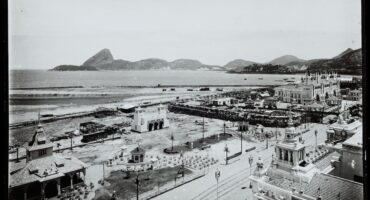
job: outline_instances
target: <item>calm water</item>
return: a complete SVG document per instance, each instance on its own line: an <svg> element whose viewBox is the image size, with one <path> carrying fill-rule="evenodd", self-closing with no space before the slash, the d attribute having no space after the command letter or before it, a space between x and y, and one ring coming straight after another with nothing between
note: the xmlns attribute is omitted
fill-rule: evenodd
<svg viewBox="0 0 370 200"><path fill-rule="evenodd" d="M91 71L69 72L46 71L40 70L12 70L10 73L10 88L27 88L50 87L58 87L81 86L85 87L104 86L155 86L159 84L166 85L269 85L282 84L282 82L275 81L293 77L298 79L303 75L257 74L230 74L220 71Z"/></svg>

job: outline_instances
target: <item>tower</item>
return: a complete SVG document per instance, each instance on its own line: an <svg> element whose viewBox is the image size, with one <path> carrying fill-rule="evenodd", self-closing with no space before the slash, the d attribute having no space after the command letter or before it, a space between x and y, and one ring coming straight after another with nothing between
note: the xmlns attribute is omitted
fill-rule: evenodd
<svg viewBox="0 0 370 200"><path fill-rule="evenodd" d="M304 161L305 151L305 147L302 143L298 141L297 137L299 134L296 130L293 123L291 112L289 114L288 126L285 130L285 135L283 140L276 145L275 151L276 157L275 156L276 162L278 167L282 169L290 172L292 168L298 165L303 161Z"/></svg>
<svg viewBox="0 0 370 200"><path fill-rule="evenodd" d="M32 160L49 156L51 156L53 152L53 144L51 143L50 142L45 133L40 121L40 117L39 115L39 120L36 131L35 132L33 136L26 149L26 160L27 162Z"/></svg>

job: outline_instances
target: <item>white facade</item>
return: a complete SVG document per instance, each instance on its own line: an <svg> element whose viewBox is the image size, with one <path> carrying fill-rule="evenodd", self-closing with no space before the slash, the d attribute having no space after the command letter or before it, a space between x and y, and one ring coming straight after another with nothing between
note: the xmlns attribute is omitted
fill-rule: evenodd
<svg viewBox="0 0 370 200"><path fill-rule="evenodd" d="M301 78L301 83L293 85L286 85L275 88L275 96L278 96L279 101L288 102L296 102L300 104L310 103L315 100L318 101L324 101L328 98L332 96L340 96L340 81L336 73L322 74L314 73L316 74L309 74L305 73L307 74Z"/></svg>
<svg viewBox="0 0 370 200"><path fill-rule="evenodd" d="M226 105L228 106L231 105L231 98L218 98L220 99L213 100L213 105L219 106Z"/></svg>
<svg viewBox="0 0 370 200"><path fill-rule="evenodd" d="M169 121L167 117L167 110L164 105L159 105L156 109L155 111L144 110L143 108L139 107L135 110L134 116L134 120L131 129L132 131L141 132L139 133L145 132L152 131L169 127Z"/></svg>

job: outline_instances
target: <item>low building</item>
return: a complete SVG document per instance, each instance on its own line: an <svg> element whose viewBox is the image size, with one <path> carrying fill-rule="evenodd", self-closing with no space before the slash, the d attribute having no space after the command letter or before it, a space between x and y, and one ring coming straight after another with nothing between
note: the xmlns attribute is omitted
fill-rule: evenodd
<svg viewBox="0 0 370 200"><path fill-rule="evenodd" d="M145 150L141 148L139 146L137 147L133 150L131 152L131 162L136 163L140 163L144 162L145 154Z"/></svg>
<svg viewBox="0 0 370 200"><path fill-rule="evenodd" d="M348 95L347 97L349 100L356 101L361 101L362 99L362 89L357 89L359 90L355 89L357 90L351 90Z"/></svg>
<svg viewBox="0 0 370 200"><path fill-rule="evenodd" d="M11 162L9 165L10 170L9 179L9 199L21 199L25 200L30 199L41 199L50 198L61 195L61 189L71 188L83 184L87 166L82 162L76 158L69 156L70 157L65 157L53 154L53 145L47 138L41 125L39 124L36 131L26 149L26 159L24 159L19 162Z"/></svg>
<svg viewBox="0 0 370 200"><path fill-rule="evenodd" d="M264 106L264 100L262 99L257 98L254 102L254 106L253 104L254 108L263 108Z"/></svg>
<svg viewBox="0 0 370 200"><path fill-rule="evenodd" d="M268 97L264 99L264 107L271 108L275 108L277 107L276 103L278 102L278 99L274 97Z"/></svg>
<svg viewBox="0 0 370 200"><path fill-rule="evenodd" d="M312 103L314 100L323 102L331 96L340 96L340 82L337 73L323 73L325 74L317 73L313 74L309 73L305 73L307 74L301 78L301 83L289 85L285 85L274 88L275 92L275 96L277 96L280 101L290 103L295 101L299 104L303 104Z"/></svg>
<svg viewBox="0 0 370 200"><path fill-rule="evenodd" d="M358 120L353 118L349 118L348 110L344 112L348 114L345 114L343 118L343 114L340 114L337 121L329 126L328 130L326 131L327 135L327 143L335 143L343 141L351 137L355 134L360 130L362 130L362 123Z"/></svg>
<svg viewBox="0 0 370 200"><path fill-rule="evenodd" d="M251 96L249 96L245 103L245 107L248 108L254 108L254 102L251 98Z"/></svg>
<svg viewBox="0 0 370 200"><path fill-rule="evenodd" d="M342 100L340 98L333 96L329 97L326 101L327 105L332 106L338 106L342 105Z"/></svg>
<svg viewBox="0 0 370 200"><path fill-rule="evenodd" d="M156 109L156 111L150 111L149 109L145 110L140 107L138 107L135 111L134 116L134 120L131 129L133 131L143 133L141 132L145 132L157 130L170 127L169 126L169 121L167 117L167 111L165 107L161 104Z"/></svg>
<svg viewBox="0 0 370 200"><path fill-rule="evenodd" d="M307 111L314 111L323 112L325 110L326 104L324 103L319 102L321 103L319 103L315 101L312 102L314 103L307 104L303 106L303 109Z"/></svg>
<svg viewBox="0 0 370 200"><path fill-rule="evenodd" d="M230 106L231 104L231 98L218 98L220 99L213 100L212 103L214 106L224 106L222 105Z"/></svg>

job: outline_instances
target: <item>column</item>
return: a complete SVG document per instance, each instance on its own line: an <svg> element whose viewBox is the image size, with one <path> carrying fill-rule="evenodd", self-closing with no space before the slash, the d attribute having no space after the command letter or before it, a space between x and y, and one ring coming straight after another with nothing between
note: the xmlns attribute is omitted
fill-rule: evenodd
<svg viewBox="0 0 370 200"><path fill-rule="evenodd" d="M289 161L293 163L293 158L294 160L293 156L293 153L294 152L290 151L290 160Z"/></svg>
<svg viewBox="0 0 370 200"><path fill-rule="evenodd" d="M73 174L69 174L70 178L70 186L72 190L73 188Z"/></svg>
<svg viewBox="0 0 370 200"><path fill-rule="evenodd" d="M281 149L282 151L281 150L282 154L282 160L285 160L285 150L283 149Z"/></svg>
<svg viewBox="0 0 370 200"><path fill-rule="evenodd" d="M288 153L288 158L287 160L289 163L291 159L291 155L289 150Z"/></svg>
<svg viewBox="0 0 370 200"><path fill-rule="evenodd" d="M60 179L57 179L57 186L58 196L61 195L60 181Z"/></svg>
<svg viewBox="0 0 370 200"><path fill-rule="evenodd" d="M83 173L84 177L83 180L85 184L86 182L86 178L85 180L86 176L86 168L83 168L82 174Z"/></svg>

